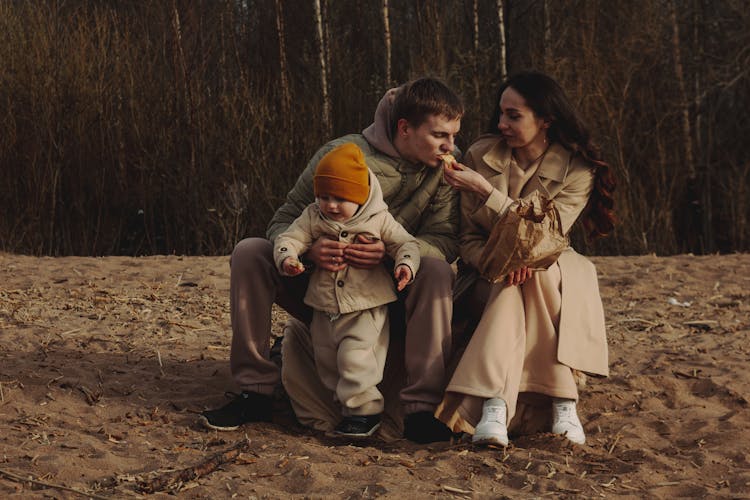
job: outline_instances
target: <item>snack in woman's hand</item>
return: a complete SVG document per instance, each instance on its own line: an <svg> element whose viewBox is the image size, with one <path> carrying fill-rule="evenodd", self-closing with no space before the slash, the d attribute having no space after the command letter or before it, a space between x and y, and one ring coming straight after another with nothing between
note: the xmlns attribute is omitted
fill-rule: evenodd
<svg viewBox="0 0 750 500"><path fill-rule="evenodd" d="M442 154L440 156L442 160L445 167L454 170L463 170L460 166L456 161L455 157L451 154Z"/></svg>
<svg viewBox="0 0 750 500"><path fill-rule="evenodd" d="M456 162L455 158L452 154L446 153L448 154L443 154L439 155L444 163L447 165L451 165Z"/></svg>

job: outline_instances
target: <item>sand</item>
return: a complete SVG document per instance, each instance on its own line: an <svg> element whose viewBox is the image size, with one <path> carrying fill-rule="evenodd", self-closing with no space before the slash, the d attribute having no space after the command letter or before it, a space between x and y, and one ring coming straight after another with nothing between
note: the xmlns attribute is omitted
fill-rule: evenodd
<svg viewBox="0 0 750 500"><path fill-rule="evenodd" d="M229 340L228 257L44 258L0 254L0 498L124 498L145 495L149 488L186 498L532 498L549 496L563 498L669 498L673 497L750 498L750 355L750 255L596 257L609 334L611 377L603 379L590 378L582 391L579 412L587 433L588 443L579 447L549 433L517 437L507 449L477 448L463 442L418 445L404 440L386 443L375 439L351 445L296 425L282 400L274 423L248 425L235 432L207 431L196 424L196 413L223 403L225 391L233 389L228 368ZM273 328L278 333L285 314L277 310ZM185 468L181 481L172 480Z"/></svg>

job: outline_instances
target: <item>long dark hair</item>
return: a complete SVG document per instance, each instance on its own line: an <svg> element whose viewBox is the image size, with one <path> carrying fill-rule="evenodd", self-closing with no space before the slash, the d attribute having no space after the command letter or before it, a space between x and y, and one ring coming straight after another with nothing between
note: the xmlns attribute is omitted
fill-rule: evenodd
<svg viewBox="0 0 750 500"><path fill-rule="evenodd" d="M543 73L536 71L525 71L513 75L501 85L491 119L487 126L487 133L497 134L500 115L499 101L502 94L509 86L520 94L537 117L549 121L550 125L547 132L550 142L558 142L567 149L579 155L590 164L595 171L594 187L583 213L583 222L589 237L593 238L606 236L612 232L615 222L613 193L616 187L616 182L610 167L602 158L599 148L592 142L587 128L570 102L562 88L555 80Z"/></svg>

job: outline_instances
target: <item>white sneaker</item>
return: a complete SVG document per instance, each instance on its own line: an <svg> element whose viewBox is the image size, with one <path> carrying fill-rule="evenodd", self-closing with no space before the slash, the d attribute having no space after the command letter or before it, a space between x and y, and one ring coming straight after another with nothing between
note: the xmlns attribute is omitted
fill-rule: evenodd
<svg viewBox="0 0 750 500"><path fill-rule="evenodd" d="M571 441L578 444L585 444L585 435L583 427L577 415L576 408L576 400L567 399L553 398L553 417L552 432L564 436Z"/></svg>
<svg viewBox="0 0 750 500"><path fill-rule="evenodd" d="M502 446L507 446L509 442L506 423L507 417L507 410L505 401L498 398L493 398L485 401L483 407L482 418L475 428L475 432L472 438L472 442L476 444L492 444Z"/></svg>

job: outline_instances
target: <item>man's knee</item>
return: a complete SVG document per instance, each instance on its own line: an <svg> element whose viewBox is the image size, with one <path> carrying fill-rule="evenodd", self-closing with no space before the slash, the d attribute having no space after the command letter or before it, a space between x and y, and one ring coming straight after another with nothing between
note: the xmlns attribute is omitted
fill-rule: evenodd
<svg viewBox="0 0 750 500"><path fill-rule="evenodd" d="M230 265L243 266L252 265L253 262L260 260L267 260L272 253L272 245L270 241L263 238L246 238L237 243L233 250L230 260Z"/></svg>
<svg viewBox="0 0 750 500"><path fill-rule="evenodd" d="M423 286L445 290L452 290L453 284L455 279L455 275L451 266L445 260L432 257L425 257L421 259L420 267L413 285L419 286Z"/></svg>

